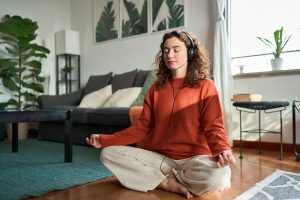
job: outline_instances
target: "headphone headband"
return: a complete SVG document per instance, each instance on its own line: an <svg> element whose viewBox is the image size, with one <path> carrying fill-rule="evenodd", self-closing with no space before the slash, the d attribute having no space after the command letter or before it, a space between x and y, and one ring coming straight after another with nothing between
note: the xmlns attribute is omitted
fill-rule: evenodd
<svg viewBox="0 0 300 200"><path fill-rule="evenodd" d="M189 34L185 33L184 33L189 40L191 44L191 48L194 48L194 43L192 38Z"/></svg>

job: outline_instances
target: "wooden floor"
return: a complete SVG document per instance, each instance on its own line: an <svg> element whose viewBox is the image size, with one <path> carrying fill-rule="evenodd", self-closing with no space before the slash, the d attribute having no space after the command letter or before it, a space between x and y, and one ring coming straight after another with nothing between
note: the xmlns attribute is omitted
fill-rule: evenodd
<svg viewBox="0 0 300 200"><path fill-rule="evenodd" d="M199 200L215 200L219 199L226 200L231 200L248 189L256 183L260 181L277 169L280 169L300 173L300 162L295 162L295 156L291 153L285 153L283 161L279 160L279 152L269 151L264 150L260 155L257 150L249 149L244 149L244 159L240 160L238 153L235 153L235 156L238 161L236 165L232 166L232 188L228 189L221 193L213 193L201 197L193 198ZM147 193L138 192L124 188L120 184L114 177L91 183L62 191L55 191L41 197L35 198L28 198L26 199L45 200L66 200L70 199L99 200L181 200L185 199L183 196L156 189ZM234 149L234 153L239 151L238 149Z"/></svg>

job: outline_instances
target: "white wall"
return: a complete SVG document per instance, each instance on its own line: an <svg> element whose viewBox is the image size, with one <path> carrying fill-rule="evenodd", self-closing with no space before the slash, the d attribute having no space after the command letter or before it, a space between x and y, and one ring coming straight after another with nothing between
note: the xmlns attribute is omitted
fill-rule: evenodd
<svg viewBox="0 0 300 200"><path fill-rule="evenodd" d="M29 18L37 22L39 27L37 36L36 43L45 45L51 52L48 57L43 63L43 75L46 76L51 75L50 82L50 93L55 94L55 55L54 34L56 31L67 28L70 28L71 22L71 6L70 0L0 0L0 15L1 19L5 14L14 15L18 15L24 18ZM4 95L0 95L0 102L4 101L8 97ZM5 89L4 92L8 92Z"/></svg>
<svg viewBox="0 0 300 200"><path fill-rule="evenodd" d="M300 86L300 74L288 75L266 76L254 77L234 78L234 85L233 89L234 93L257 93L263 95L263 100L270 101L276 101L285 100L290 102L290 106L286 110L282 112L283 120L283 139L284 143L292 143L292 100L300 100L300 94L299 90ZM262 124L263 129L279 131L280 126L279 121L279 113L267 114L267 115L262 112L261 118ZM243 130L258 129L258 114L251 114L243 113L242 117L243 119ZM233 128L234 126L233 137L235 139L239 139L239 112L233 107L232 111L233 115ZM262 141L273 142L279 143L280 139L279 135L267 134L262 135ZM256 141L258 140L258 134L248 133L243 133L243 137L245 140ZM298 131L297 138L297 143L300 144L300 139L299 135L300 131L300 113L297 116Z"/></svg>
<svg viewBox="0 0 300 200"><path fill-rule="evenodd" d="M95 45L93 43L93 0L71 0L71 19L72 29L80 32L81 48L81 57L82 63L81 67L82 71L81 75L83 86L91 74L103 74L111 71L115 73L121 73L138 68L141 69L149 69L153 68L152 63L154 62L154 58L159 49L159 47L163 34L150 34L121 40L102 43ZM211 53L212 40L213 36L211 33L214 26L210 18L212 6L211 0L186 0L186 20L187 24L185 29L194 33L209 50Z"/></svg>

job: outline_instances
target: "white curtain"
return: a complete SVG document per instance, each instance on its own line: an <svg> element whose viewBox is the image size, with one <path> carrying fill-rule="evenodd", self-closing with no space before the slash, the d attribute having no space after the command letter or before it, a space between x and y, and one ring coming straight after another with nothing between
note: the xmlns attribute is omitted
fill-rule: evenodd
<svg viewBox="0 0 300 200"><path fill-rule="evenodd" d="M214 48L213 71L214 81L220 96L220 98L224 114L225 123L225 127L228 131L229 137L230 142L232 143L232 111L231 107L232 87L232 76L230 62L228 43L226 28L226 23L223 15L227 0L216 0L217 6L217 19L215 27Z"/></svg>

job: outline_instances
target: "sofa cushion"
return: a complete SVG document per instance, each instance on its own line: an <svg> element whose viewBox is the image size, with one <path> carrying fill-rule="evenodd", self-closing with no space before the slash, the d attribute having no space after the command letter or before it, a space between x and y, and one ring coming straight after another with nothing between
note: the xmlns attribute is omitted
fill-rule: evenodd
<svg viewBox="0 0 300 200"><path fill-rule="evenodd" d="M129 88L129 87L133 87L137 72L137 69L135 70L120 74L115 74L113 77L111 82L112 86L112 91L113 93L120 89Z"/></svg>
<svg viewBox="0 0 300 200"><path fill-rule="evenodd" d="M95 76L91 75L89 78L87 83L84 89L84 93L83 96L84 96L90 93L100 89L108 85L110 82L112 78L112 72L109 73L104 75L99 75Z"/></svg>
<svg viewBox="0 0 300 200"><path fill-rule="evenodd" d="M108 99L102 106L103 107L130 107L130 106L136 98L137 98L141 91L141 87L132 87L130 88L120 89L118 90L114 93Z"/></svg>
<svg viewBox="0 0 300 200"><path fill-rule="evenodd" d="M143 87L143 85L150 70L139 70L136 76L134 83L134 87Z"/></svg>
<svg viewBox="0 0 300 200"><path fill-rule="evenodd" d="M113 108L105 108L95 109L89 113L88 118L88 123L91 124L103 125L110 126L130 126L129 113L129 107L118 107L120 108L115 107ZM101 132L101 130L98 131Z"/></svg>
<svg viewBox="0 0 300 200"><path fill-rule="evenodd" d="M108 85L101 89L90 93L83 97L83 98L80 103L78 107L83 108L100 108L105 102L112 94L112 89L111 85Z"/></svg>
<svg viewBox="0 0 300 200"><path fill-rule="evenodd" d="M154 71L150 71L148 74L143 86L141 92L134 102L133 102L131 106L143 106L144 100L145 97L148 91L152 85L155 81L156 80L156 76Z"/></svg>

